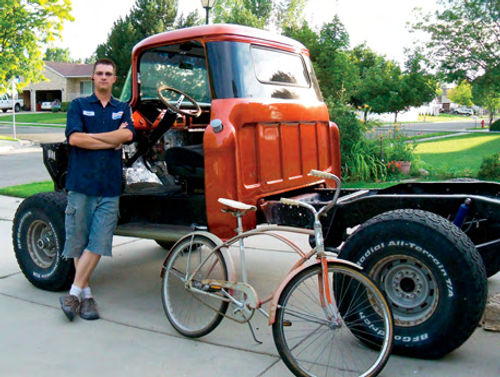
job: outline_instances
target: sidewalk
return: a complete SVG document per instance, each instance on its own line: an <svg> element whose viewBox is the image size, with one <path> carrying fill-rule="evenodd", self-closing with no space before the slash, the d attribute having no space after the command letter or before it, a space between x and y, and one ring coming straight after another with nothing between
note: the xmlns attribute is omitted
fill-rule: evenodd
<svg viewBox="0 0 500 377"><path fill-rule="evenodd" d="M21 199L0 196L0 244L4 246L0 255L0 377L57 376L159 376L248 377L263 376L267 377L290 376L289 372L278 357L267 320L257 313L254 318L258 338L263 341L262 345L255 344L246 325L240 325L225 319L214 332L199 340L186 339L175 332L163 313L160 290L160 270L166 252L152 241L121 237L114 237L114 257L104 259L96 271L93 281L93 289L99 304L102 317L99 321L85 321L78 318L72 323L68 322L59 308L58 298L60 293L42 291L32 286L20 272L13 253L11 235L12 219ZM388 377L452 377L499 376L500 334L487 332L479 327L471 338L460 348L440 360L429 361L392 356L381 375ZM266 242L268 250L256 249L248 253L249 278L263 296L272 290L296 257ZM490 293L500 291L500 273L489 282ZM256 240L253 247L263 246L264 242Z"/></svg>

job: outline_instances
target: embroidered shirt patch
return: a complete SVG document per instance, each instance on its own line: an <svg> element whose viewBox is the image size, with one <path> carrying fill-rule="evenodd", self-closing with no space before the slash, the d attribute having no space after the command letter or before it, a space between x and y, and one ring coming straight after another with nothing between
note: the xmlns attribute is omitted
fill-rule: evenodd
<svg viewBox="0 0 500 377"><path fill-rule="evenodd" d="M83 115L88 116L95 116L95 112L93 111L83 110Z"/></svg>
<svg viewBox="0 0 500 377"><path fill-rule="evenodd" d="M113 112L112 115L112 119L115 120L120 119L123 115L123 111L119 111L121 112Z"/></svg>

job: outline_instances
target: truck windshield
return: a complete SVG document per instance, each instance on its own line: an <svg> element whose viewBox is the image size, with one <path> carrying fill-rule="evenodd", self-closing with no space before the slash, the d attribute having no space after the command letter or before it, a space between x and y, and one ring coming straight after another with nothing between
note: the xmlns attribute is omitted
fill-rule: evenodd
<svg viewBox="0 0 500 377"><path fill-rule="evenodd" d="M259 46L241 42L218 41L207 43L207 53L212 81L216 98L270 98L308 101L313 100L322 101L322 96L310 60L307 56L277 49Z"/></svg>
<svg viewBox="0 0 500 377"><path fill-rule="evenodd" d="M203 46L200 43L191 41L185 43L160 47L148 50L140 57L139 71L140 73L140 96L142 100L153 99L158 98L157 89L161 86L166 85L180 90L191 96L201 105L206 105L210 104L210 94ZM179 96L172 92L164 91L162 94L170 101L177 101Z"/></svg>

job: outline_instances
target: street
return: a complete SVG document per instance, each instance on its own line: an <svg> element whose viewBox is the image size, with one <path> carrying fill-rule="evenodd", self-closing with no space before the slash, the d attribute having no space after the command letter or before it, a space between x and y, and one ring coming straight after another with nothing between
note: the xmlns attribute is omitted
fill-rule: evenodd
<svg viewBox="0 0 500 377"><path fill-rule="evenodd" d="M247 327L225 319L214 332L198 340L183 338L171 327L163 312L160 290L160 271L166 252L153 241L115 236L113 247L114 258L106 258L100 263L93 279L95 295L100 306L102 320L90 322L77 318L74 323L69 323L59 308L58 298L60 293L43 291L31 285L19 269L12 246L12 218L22 199L0 196L0 243L4 245L0 258L0 330L2 337L0 344L0 376L67 376L70 369L73 376L116 376L118 369L121 376L161 376L274 377L291 375L278 356L266 318L256 313L253 320L261 346L253 341ZM496 376L500 374L498 334L478 328L467 342L458 349L440 360L422 360L392 355L381 376L389 377L463 377ZM256 239L247 258L250 282L255 285L260 295L264 296L272 292L296 259L295 255L265 240ZM0 154L0 187L49 179L43 164L40 148L35 145ZM500 292L500 273L489 279L489 293ZM308 241L297 236L296 243L304 245ZM236 261L237 255L233 250L232 255Z"/></svg>
<svg viewBox="0 0 500 377"><path fill-rule="evenodd" d="M162 308L160 290L161 286L160 271L166 252L152 241L121 237L114 237L113 258L104 258L95 273L93 290L100 307L102 320L87 321L77 318L70 324L60 310L58 300L60 293L43 291L32 286L20 271L13 253L11 236L12 218L20 199L0 197L0 242L4 247L0 256L0 330L2 334L0 345L0 375L8 377L48 376L52 377L67 376L70 370L72 376L153 376L254 377L258 376L273 377L289 376L290 372L279 359L266 318L259 314L254 315L253 322L262 345L254 343L247 326L226 319L210 334L200 339L188 339L181 336L169 325ZM463 346L439 360L422 360L392 355L381 375L387 377L471 377L498 376L500 372L499 353L499 334L478 328ZM297 256L276 245L255 239L247 256L250 283L255 284L260 296L272 292ZM500 273L489 279L489 294L500 291ZM299 244L306 243L305 239L297 237L294 241ZM236 263L237 251L233 250L232 255Z"/></svg>

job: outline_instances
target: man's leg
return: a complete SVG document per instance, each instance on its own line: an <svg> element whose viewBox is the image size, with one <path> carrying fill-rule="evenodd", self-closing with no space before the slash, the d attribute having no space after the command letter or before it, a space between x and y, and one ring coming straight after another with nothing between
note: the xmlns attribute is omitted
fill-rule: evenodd
<svg viewBox="0 0 500 377"><path fill-rule="evenodd" d="M73 284L83 289L89 286L90 277L95 268L100 260L101 256L92 252L86 249L82 254L80 258L75 258L75 264L76 272L74 282Z"/></svg>
<svg viewBox="0 0 500 377"><path fill-rule="evenodd" d="M68 194L68 201L65 216L66 240L63 253L65 257L74 259L75 270L77 270L78 263L82 252L87 244L92 220L92 216L95 206L95 199L76 192L70 191ZM70 321L79 313L83 287L78 286L77 284L73 283L68 295L60 297L61 308Z"/></svg>

